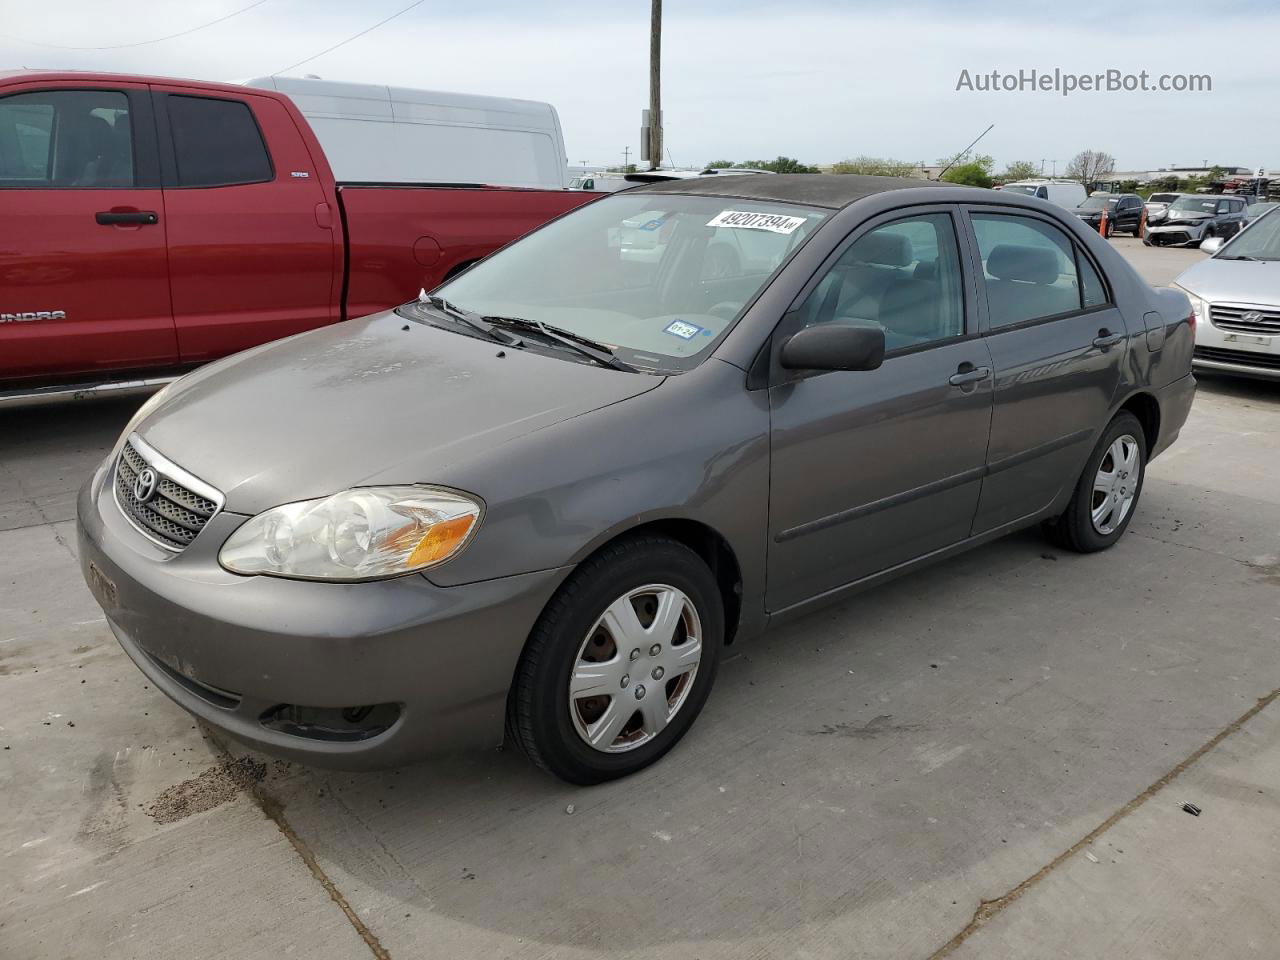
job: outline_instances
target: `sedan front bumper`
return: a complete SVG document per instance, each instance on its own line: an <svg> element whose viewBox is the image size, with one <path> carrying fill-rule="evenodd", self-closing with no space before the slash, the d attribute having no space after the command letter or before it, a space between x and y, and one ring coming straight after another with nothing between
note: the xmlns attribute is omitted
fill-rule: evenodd
<svg viewBox="0 0 1280 960"><path fill-rule="evenodd" d="M111 468L103 463L80 491L78 506L79 556L83 574L122 647L158 689L203 721L264 752L307 763L348 768L391 766L449 749L499 745L502 741L506 696L523 645L538 615L571 568L567 567L444 588L419 575L366 583L340 584L239 576L223 570L217 561L217 549L247 517L222 511L182 553L169 553L145 538L124 519L111 493Z"/></svg>

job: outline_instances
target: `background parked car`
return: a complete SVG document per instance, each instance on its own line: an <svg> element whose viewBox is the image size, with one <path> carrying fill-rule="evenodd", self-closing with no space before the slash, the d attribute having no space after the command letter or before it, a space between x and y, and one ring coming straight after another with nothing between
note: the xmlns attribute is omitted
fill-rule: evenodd
<svg viewBox="0 0 1280 960"><path fill-rule="evenodd" d="M1144 244L1161 246L1197 246L1205 239L1213 237L1230 238L1244 228L1246 201L1244 197L1230 197L1222 195L1187 194L1174 201L1168 208L1167 218L1154 227L1149 224L1144 239Z"/></svg>
<svg viewBox="0 0 1280 960"><path fill-rule="evenodd" d="M1193 362L1197 368L1268 379L1280 379L1280 213L1273 209L1225 244L1214 238L1204 246L1213 249L1213 255L1182 273L1174 283L1190 297L1197 319Z"/></svg>
<svg viewBox="0 0 1280 960"><path fill-rule="evenodd" d="M1005 184L1001 187L1002 191L1027 195L1045 199L1067 209L1075 209L1087 199L1087 192L1082 184L1076 181L1053 179L1032 179Z"/></svg>
<svg viewBox="0 0 1280 960"><path fill-rule="evenodd" d="M1156 192L1149 195L1144 204L1144 208L1147 214L1147 221L1148 225L1159 222L1166 218L1169 205L1184 195L1176 192Z"/></svg>
<svg viewBox="0 0 1280 960"><path fill-rule="evenodd" d="M1247 205L1245 211L1245 224L1246 226L1254 222L1273 209L1280 205L1280 202L1274 201L1258 200Z"/></svg>
<svg viewBox="0 0 1280 960"><path fill-rule="evenodd" d="M1103 210L1107 212L1106 236L1110 237L1116 232L1127 232L1136 237L1140 236L1143 201L1137 194L1117 194L1097 192L1090 196L1073 211L1077 216L1094 230L1100 230Z"/></svg>

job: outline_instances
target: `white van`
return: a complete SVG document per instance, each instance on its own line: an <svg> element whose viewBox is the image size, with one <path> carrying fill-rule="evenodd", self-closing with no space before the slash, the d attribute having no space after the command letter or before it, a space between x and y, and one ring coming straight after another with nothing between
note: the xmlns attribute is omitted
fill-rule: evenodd
<svg viewBox="0 0 1280 960"><path fill-rule="evenodd" d="M1085 201L1088 195L1083 185L1077 181L1056 179L1030 179L1003 185L1000 189L1045 199L1067 209L1073 210Z"/></svg>
<svg viewBox="0 0 1280 960"><path fill-rule="evenodd" d="M568 188L567 157L557 113L550 103L377 85L333 82L309 78L261 77L246 81L247 86L274 89L291 97L316 133L338 181L390 183L460 183L552 189Z"/></svg>

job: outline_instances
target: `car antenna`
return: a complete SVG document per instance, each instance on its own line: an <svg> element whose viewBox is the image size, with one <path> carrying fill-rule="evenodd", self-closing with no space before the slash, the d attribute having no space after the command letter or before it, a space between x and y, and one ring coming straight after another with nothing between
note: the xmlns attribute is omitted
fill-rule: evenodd
<svg viewBox="0 0 1280 960"><path fill-rule="evenodd" d="M963 157L969 153L977 143L993 129L995 124L993 123L974 140L963 150L959 153L955 155L952 159L933 180L940 180L943 175Z"/></svg>

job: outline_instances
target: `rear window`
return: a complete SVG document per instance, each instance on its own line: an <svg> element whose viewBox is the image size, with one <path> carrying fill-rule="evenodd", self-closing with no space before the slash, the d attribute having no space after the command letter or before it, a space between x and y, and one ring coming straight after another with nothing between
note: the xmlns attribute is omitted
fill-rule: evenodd
<svg viewBox="0 0 1280 960"><path fill-rule="evenodd" d="M175 156L177 185L183 187L221 186L269 181L273 179L273 168L258 126L247 104L239 101L171 94L166 98Z"/></svg>
<svg viewBox="0 0 1280 960"><path fill-rule="evenodd" d="M134 186L135 176L128 98L123 92L110 90L65 90L24 93L0 98L0 186L24 188L106 188Z"/></svg>

